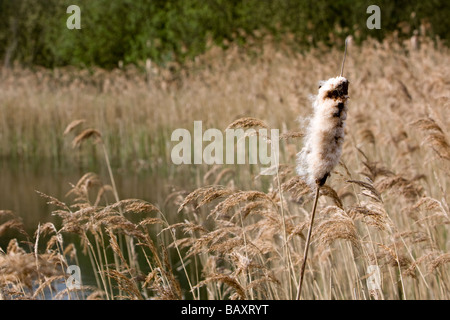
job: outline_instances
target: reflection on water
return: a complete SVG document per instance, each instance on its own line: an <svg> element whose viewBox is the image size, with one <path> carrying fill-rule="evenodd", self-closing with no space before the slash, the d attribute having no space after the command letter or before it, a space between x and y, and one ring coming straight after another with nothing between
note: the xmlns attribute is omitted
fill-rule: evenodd
<svg viewBox="0 0 450 320"><path fill-rule="evenodd" d="M22 218L27 231L33 233L36 229L39 223L52 222L58 224L59 220L50 214L56 207L47 204L45 199L40 196L36 191L49 195L69 204L73 202L73 197L67 196L72 184L76 184L79 179L87 172L94 172L98 174L104 184L110 184L109 175L105 168L85 168L67 167L61 168L55 167L46 162L36 165L10 163L3 161L0 166L0 210L11 210ZM169 172L166 168L159 170L147 170L135 171L114 170L114 176L120 199L136 198L148 201L156 205L163 204L166 196L172 191L171 186L184 186L187 190L192 183L187 175L179 172ZM112 203L114 199L110 194L109 198Z"/></svg>
<svg viewBox="0 0 450 320"><path fill-rule="evenodd" d="M30 241L34 242L33 237L39 224L52 222L58 230L61 226L60 217L52 215L52 211L59 209L53 205L46 204L48 200L40 196L36 191L52 196L70 205L74 203L73 196L66 196L71 189L71 184L75 184L86 172L93 172L98 174L104 184L110 184L110 180L106 166L96 165L86 168L67 165L63 167L52 165L52 161L43 161L33 165L20 164L9 161L0 161L0 210L11 210L22 219L26 230L30 237ZM211 168L204 166L188 166L160 165L159 168L136 170L113 169L115 181L120 199L142 199L160 207L170 224L178 222L185 219L177 213L177 205L166 201L171 193L182 190L189 192L199 186L219 182L224 184L224 180L215 182L205 181L206 171ZM92 266L88 256L81 253L79 236L74 234L64 234L64 246L73 243L78 247L77 251L78 261L68 261L69 264L79 264L83 284L89 286L96 286L95 275L92 271L97 269ZM182 287L188 288L177 256L172 256L175 272L179 273L179 277ZM4 251L11 239L18 236L7 232L0 235L0 246ZM41 238L39 244L39 250L45 250L45 238ZM115 202L113 195L109 193L108 200L109 204ZM32 250L28 243L22 242L23 246ZM45 293L45 298L50 298L51 293ZM65 284L60 283L58 288L64 288ZM215 177L211 175L212 181L215 181ZM235 173L239 177L239 169ZM141 265L146 266L146 260ZM218 170L217 175L222 176ZM144 259L141 255L140 259Z"/></svg>
<svg viewBox="0 0 450 320"><path fill-rule="evenodd" d="M110 184L110 179L105 166L93 166L89 168L80 168L76 166L59 167L52 165L52 161L43 161L36 165L21 164L8 161L0 161L0 210L11 210L22 219L24 226L32 241L38 225L48 222L53 222L58 230L62 225L59 217L52 215L52 211L59 209L52 205L47 204L47 200L40 196L36 191L49 195L69 204L73 204L74 197L66 195L71 189L71 184L75 184L86 172L94 172L98 174L104 184ZM168 209L165 213L170 223L174 223L177 218L175 206L164 207L167 195L176 189L180 190L182 185L187 191L195 187L196 174L192 174L192 167L165 166L158 169L129 170L129 171L114 169L114 177L120 199L141 199L154 204L163 210ZM95 270L87 255L82 254L79 249L78 260L79 264L83 285L96 285L95 276L92 271ZM18 233L6 232L0 235L0 248L6 251L9 241L16 237L21 241L27 240ZM64 244L67 245L73 242L79 248L79 236L72 234L64 234ZM65 288L65 283L56 283L55 293ZM45 238L41 238L39 244L39 250L45 250ZM51 298L52 292L44 292L44 299ZM115 202L112 193L108 195L108 202ZM23 241L22 244L27 251L31 248ZM76 263L74 260L68 263Z"/></svg>

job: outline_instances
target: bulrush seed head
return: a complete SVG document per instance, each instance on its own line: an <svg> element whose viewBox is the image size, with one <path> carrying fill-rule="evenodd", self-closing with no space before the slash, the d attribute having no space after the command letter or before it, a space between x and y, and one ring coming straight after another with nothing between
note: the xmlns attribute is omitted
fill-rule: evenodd
<svg viewBox="0 0 450 320"><path fill-rule="evenodd" d="M342 147L344 139L344 131L347 114L348 86L349 82L345 77L340 76L331 78L319 86L319 92L313 103L314 114L310 119L305 138L304 146L297 156L297 172L313 189L317 185L322 186L325 182L333 168L338 164L342 151Z"/></svg>

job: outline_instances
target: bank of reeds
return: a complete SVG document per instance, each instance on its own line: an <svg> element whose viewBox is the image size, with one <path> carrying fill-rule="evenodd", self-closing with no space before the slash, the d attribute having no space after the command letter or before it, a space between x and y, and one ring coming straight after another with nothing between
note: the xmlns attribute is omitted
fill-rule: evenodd
<svg viewBox="0 0 450 320"><path fill-rule="evenodd" d="M0 211L0 235L14 230L23 241L11 240L9 246L0 253L0 299L42 298L49 294L55 298L147 299L295 299L313 198L311 187L295 173L296 155L303 143L296 117L305 118L310 113L308 95L317 92L317 82L338 72L342 53L337 50L326 52L313 51L302 56L276 49L269 43L260 57L250 58L236 48L226 52L213 50L173 79L154 69L143 77L131 70L108 74L98 71L89 76L73 71L38 71L14 70L2 73L2 133L0 140L2 156L19 157L43 156L82 157L97 149L103 165L112 170L105 183L93 173L83 176L73 187L68 199L56 199L43 194L43 201L51 202L62 224L59 229L48 223L40 225L34 235L25 234L19 218L9 211ZM301 299L449 299L449 163L449 75L450 55L447 48L433 46L427 39L421 39L420 49L412 49L391 39L381 43L368 41L361 47L349 47L346 65L346 77L351 82L346 135L340 162L332 172L333 178L321 187ZM152 204L136 199L120 199L115 190L112 163L132 163L132 159L143 159L153 165L159 161L170 167L170 131L176 128L192 128L193 120L204 120L204 126L223 128L241 118L261 119L268 127L281 129L281 155L277 175L266 177L250 172L248 166L202 166L203 172L196 185L180 186L167 195L165 203ZM67 266L76 263L82 255L89 258L96 285L82 286L70 294L64 285ZM82 242L79 251L66 238L70 235ZM72 130L64 138L63 131L72 121ZM102 136L100 146L91 138ZM98 131L82 131L93 127Z"/></svg>

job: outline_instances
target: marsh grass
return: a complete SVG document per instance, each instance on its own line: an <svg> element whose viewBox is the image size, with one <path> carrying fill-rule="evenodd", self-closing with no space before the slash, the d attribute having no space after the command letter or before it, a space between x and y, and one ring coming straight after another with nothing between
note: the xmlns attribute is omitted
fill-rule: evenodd
<svg viewBox="0 0 450 320"><path fill-rule="evenodd" d="M339 69L340 51L315 49L303 56L277 50L269 41L261 55L252 59L235 47L225 52L215 48L173 78L163 70L153 70L150 82L131 68L110 73L67 70L2 70L1 111L2 133L0 137L1 156L25 160L49 155L73 163L95 155L108 174L104 177L89 172L73 184L67 197L60 199L41 193L42 201L50 203L61 224L41 223L30 236L24 229L21 218L6 208L0 212L0 235L8 235L9 245L0 252L0 299L7 299L152 299L295 299L314 195L310 187L295 172L296 155L304 141L296 118L309 115L308 95L317 91L316 81L327 78ZM302 299L449 299L449 204L449 145L448 126L450 56L448 49L421 37L420 49L414 51L390 38L381 43L368 41L360 47L351 46L346 61L346 77L351 81L349 115L341 160L332 173L334 178L321 187L302 292ZM202 119L207 126L224 129L230 126L266 126L280 129L280 163L275 176L262 176L250 166L221 166L175 167L170 165L170 131L176 128L191 128L194 120ZM121 166L134 167L139 159L149 164L151 170L166 162L168 175L174 176L188 170L195 183L171 188L163 202L151 203L137 199L122 199L114 183L114 171ZM96 283L73 292L57 284L67 279L66 267L87 257ZM381 277L381 289L369 287L370 266L378 267ZM74 238L80 242L80 246L67 241Z"/></svg>

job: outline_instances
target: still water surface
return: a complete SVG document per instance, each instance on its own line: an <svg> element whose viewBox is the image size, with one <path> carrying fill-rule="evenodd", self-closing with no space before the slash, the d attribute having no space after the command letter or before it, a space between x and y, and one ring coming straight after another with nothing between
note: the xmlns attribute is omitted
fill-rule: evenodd
<svg viewBox="0 0 450 320"><path fill-rule="evenodd" d="M73 203L73 197L67 196L72 184L76 184L79 179L87 172L94 172L98 174L104 184L110 184L108 173L105 168L79 168L71 167L57 168L45 162L37 165L17 164L8 163L4 161L0 167L0 210L11 210L22 218L27 231L34 231L38 225L50 221L58 224L58 219L51 214L55 207L47 204L45 199L40 196L36 191L49 195L69 204ZM170 178L164 177L157 172L152 172L144 170L135 171L114 170L114 176L120 199L141 199L156 204L164 200L164 198L171 190Z"/></svg>
<svg viewBox="0 0 450 320"><path fill-rule="evenodd" d="M109 176L106 168L99 166L88 168L80 168L76 166L70 166L60 167L52 165L50 161L43 161L33 165L8 161L0 161L0 210L11 210L21 218L28 234L33 237L38 225L47 222L52 222L59 229L61 225L60 217L52 215L52 211L58 209L54 206L47 204L47 200L41 197L36 190L56 198L68 204L73 204L73 197L66 195L71 189L71 184L75 184L87 172L95 172L99 175L103 183L110 184ZM195 184L192 180L192 173L187 170L178 171L179 168L171 168L171 173L167 166L154 170L135 170L113 169L115 181L120 199L141 199L154 204L162 209L167 195L176 190L180 190L184 184L185 190L192 190ZM82 271L82 282L86 285L95 285L95 278L92 272L93 268L89 259L78 250L80 267ZM0 236L0 247L5 250L11 238L16 236L9 231ZM175 206L170 206L170 212L165 212L169 219L170 223L175 223L177 218ZM79 240L76 235L64 234L64 241L65 245L73 241L78 247ZM109 194L109 201L114 202L113 194Z"/></svg>

